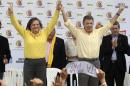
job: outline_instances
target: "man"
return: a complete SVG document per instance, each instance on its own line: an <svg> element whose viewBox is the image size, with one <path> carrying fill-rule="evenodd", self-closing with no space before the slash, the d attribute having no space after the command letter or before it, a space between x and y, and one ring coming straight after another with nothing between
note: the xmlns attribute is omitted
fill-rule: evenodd
<svg viewBox="0 0 130 86"><path fill-rule="evenodd" d="M0 35L0 43L1 41L0 46L0 79L2 80L3 79L3 75L5 71L5 64L7 64L8 63L11 56L10 53L9 44L7 38L4 37ZM2 24L1 23L0 21L0 28Z"/></svg>
<svg viewBox="0 0 130 86"><path fill-rule="evenodd" d="M5 71L5 64L7 64L9 61L11 57L11 54L10 54L9 44L7 38L4 37L0 35L0 80L2 80L3 79L3 75ZM1 27L1 24L0 24L0 27ZM1 22L0 22L1 23Z"/></svg>
<svg viewBox="0 0 130 86"><path fill-rule="evenodd" d="M76 43L76 39L69 30L67 33L67 38L65 44L66 56L68 60L68 62L78 61L77 60L77 54L78 56L77 52L77 50L76 46L77 48Z"/></svg>
<svg viewBox="0 0 130 86"><path fill-rule="evenodd" d="M106 81L108 85L109 86L114 86L115 81L116 82L116 86L124 86L124 81L126 69L126 63L125 54L128 54L129 50L129 48L127 36L123 35L119 33L120 27L119 23L117 22L115 22L111 29L111 34L107 36L103 37L102 46L101 44L101 49L100 53L101 55L100 59L101 59L103 64L102 64L104 72L105 70L106 76Z"/></svg>
<svg viewBox="0 0 130 86"><path fill-rule="evenodd" d="M55 30L53 30L50 35L49 35L47 40L48 42L47 47L46 60L48 64L48 67L58 68L61 69L65 67L67 63L66 55L65 50L64 40L58 37L56 37L56 34Z"/></svg>
<svg viewBox="0 0 130 86"><path fill-rule="evenodd" d="M122 11L124 10L124 6L122 4L119 8L118 12L116 14L111 20L108 24L98 29L93 29L94 20L92 16L84 16L83 21L83 23L84 29L77 29L71 22L68 18L64 11L64 9L62 9L63 18L65 23L65 25L72 33L76 38L76 43L78 47L77 48L79 61L87 61L95 65L95 67L99 68L100 66L99 61L99 57L100 43L101 45L103 35L110 29L108 28L111 28L113 24L117 19ZM79 74L79 85L82 86L98 86L98 79L84 74L82 73L83 74Z"/></svg>
<svg viewBox="0 0 130 86"><path fill-rule="evenodd" d="M69 63L75 61L79 60L78 59L78 57L76 56L78 56L76 43L76 39L69 30L66 35L67 35L67 38L65 43L66 55L68 62ZM70 82L72 77L72 82L75 80L76 80L76 74L72 74L72 76L71 78L69 73L67 79L67 85L70 86L71 83ZM74 83L72 83L72 84L73 84Z"/></svg>

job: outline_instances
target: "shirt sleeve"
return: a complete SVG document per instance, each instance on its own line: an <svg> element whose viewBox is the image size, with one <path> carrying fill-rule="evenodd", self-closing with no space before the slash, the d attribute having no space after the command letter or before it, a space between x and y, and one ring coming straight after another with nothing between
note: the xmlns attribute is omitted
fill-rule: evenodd
<svg viewBox="0 0 130 86"><path fill-rule="evenodd" d="M11 15L11 19L10 17L11 21L11 23L20 34L20 35L24 37L25 35L26 29L22 26L20 25L17 19L14 15Z"/></svg>
<svg viewBox="0 0 130 86"><path fill-rule="evenodd" d="M54 28L54 27L56 24L58 20L59 16L59 11L57 9L54 14L54 15L51 20L48 24L45 30L45 32L47 36L51 33Z"/></svg>
<svg viewBox="0 0 130 86"><path fill-rule="evenodd" d="M76 36L78 32L78 28L76 28L76 26L72 24L72 22L68 19L66 23L65 21L65 26L70 30L72 34L76 37Z"/></svg>
<svg viewBox="0 0 130 86"><path fill-rule="evenodd" d="M108 33L108 32L112 26L113 24L110 22L109 21L106 25L98 29L99 34L102 36L103 36Z"/></svg>

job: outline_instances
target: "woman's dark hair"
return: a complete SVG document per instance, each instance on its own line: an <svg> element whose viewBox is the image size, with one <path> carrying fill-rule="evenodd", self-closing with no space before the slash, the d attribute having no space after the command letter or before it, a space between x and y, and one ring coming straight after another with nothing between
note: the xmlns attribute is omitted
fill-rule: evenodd
<svg viewBox="0 0 130 86"><path fill-rule="evenodd" d="M35 20L39 21L40 26L42 29L42 24L40 20L36 17L34 17L30 19L27 24L26 28L27 30L31 30L31 25Z"/></svg>

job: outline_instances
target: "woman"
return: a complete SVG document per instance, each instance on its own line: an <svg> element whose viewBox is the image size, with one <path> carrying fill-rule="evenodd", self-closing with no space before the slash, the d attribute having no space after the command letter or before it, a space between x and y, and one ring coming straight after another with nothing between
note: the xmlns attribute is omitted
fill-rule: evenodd
<svg viewBox="0 0 130 86"><path fill-rule="evenodd" d="M24 68L23 70L24 74L24 86L31 86L30 80L36 77L37 78L42 79L40 80L44 81L44 86L46 86L46 67L45 54L47 39L48 35L50 34L54 27L57 22L59 15L60 10L62 6L60 1L58 1L58 4L57 4L55 13L51 20L46 28L42 29L42 25L39 19L35 17L29 20L28 24L27 22L27 27L26 29L19 24L17 19L15 17L13 13L13 5L12 7L10 3L10 7L8 9L8 13L10 17L11 21L12 24L15 28L20 34L23 37L24 41L24 57L25 55Z"/></svg>

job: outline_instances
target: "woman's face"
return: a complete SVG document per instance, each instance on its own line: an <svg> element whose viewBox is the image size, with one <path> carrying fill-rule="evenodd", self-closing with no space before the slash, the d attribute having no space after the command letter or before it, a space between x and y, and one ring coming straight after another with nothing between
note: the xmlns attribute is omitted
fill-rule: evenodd
<svg viewBox="0 0 130 86"><path fill-rule="evenodd" d="M31 25L31 29L32 33L36 34L39 33L40 29L41 29L40 24L38 20L34 20Z"/></svg>

